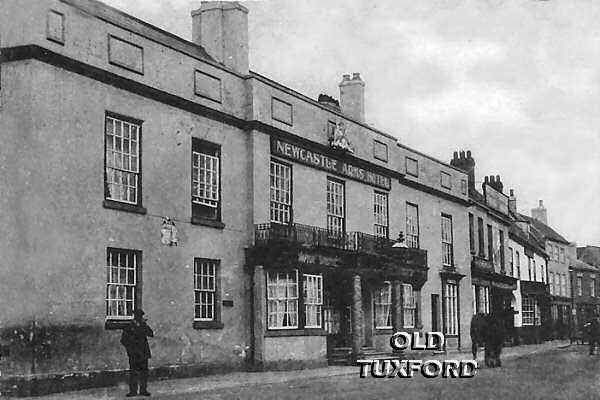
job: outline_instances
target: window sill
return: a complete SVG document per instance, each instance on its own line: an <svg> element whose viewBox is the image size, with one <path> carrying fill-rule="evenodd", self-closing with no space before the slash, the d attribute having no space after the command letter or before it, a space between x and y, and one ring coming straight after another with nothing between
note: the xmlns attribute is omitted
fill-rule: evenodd
<svg viewBox="0 0 600 400"><path fill-rule="evenodd" d="M224 328L224 324L222 322L216 321L194 321L193 324L193 328L196 329L222 329Z"/></svg>
<svg viewBox="0 0 600 400"><path fill-rule="evenodd" d="M147 209L139 205L124 203L112 200L103 200L103 207L105 208L141 214L147 214Z"/></svg>
<svg viewBox="0 0 600 400"><path fill-rule="evenodd" d="M307 328L303 329L292 329L270 330L266 330L264 336L267 337L278 337L301 336L326 336L327 332L323 329L313 328Z"/></svg>
<svg viewBox="0 0 600 400"><path fill-rule="evenodd" d="M223 222L219 221L201 218L192 216L191 220L190 222L195 225L199 225L211 227L218 229L224 229L226 225Z"/></svg>
<svg viewBox="0 0 600 400"><path fill-rule="evenodd" d="M120 330L124 328L131 323L132 319L128 320L106 320L105 323L105 329L108 330Z"/></svg>

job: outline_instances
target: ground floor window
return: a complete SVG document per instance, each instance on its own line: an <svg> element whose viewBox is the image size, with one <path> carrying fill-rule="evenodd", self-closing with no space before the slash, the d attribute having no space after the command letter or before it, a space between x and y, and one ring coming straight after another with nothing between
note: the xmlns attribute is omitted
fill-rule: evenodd
<svg viewBox="0 0 600 400"><path fill-rule="evenodd" d="M298 328L298 272L296 270L289 272L267 272L267 303L268 329L293 329Z"/></svg>
<svg viewBox="0 0 600 400"><path fill-rule="evenodd" d="M111 248L107 248L107 258L106 269L107 273L106 300L106 307L107 319L130 319L133 315L133 311L136 307L140 299L141 294L138 289L137 285L141 268L141 251Z"/></svg>
<svg viewBox="0 0 600 400"><path fill-rule="evenodd" d="M196 258L194 262L194 319L198 321L213 321L217 320L216 315L218 279L218 269L219 261L215 260Z"/></svg>
<svg viewBox="0 0 600 400"><path fill-rule="evenodd" d="M490 310L489 286L473 285L474 307L474 314L479 313L485 314L489 314Z"/></svg>
<svg viewBox="0 0 600 400"><path fill-rule="evenodd" d="M391 283L386 281L381 289L375 289L374 304L374 309L375 329L391 329L392 327L391 308L392 304L391 287Z"/></svg>
<svg viewBox="0 0 600 400"><path fill-rule="evenodd" d="M523 307L522 305L523 317L522 322L523 326L537 326L541 325L540 312L539 306L536 298L527 296L523 298Z"/></svg>
<svg viewBox="0 0 600 400"><path fill-rule="evenodd" d="M320 275L315 275L303 274L303 295L305 314L305 328L321 328L322 324L323 289L322 276Z"/></svg>
<svg viewBox="0 0 600 400"><path fill-rule="evenodd" d="M411 284L402 284L403 312L403 327L408 328L414 328L416 321L416 309L415 294L413 288Z"/></svg>
<svg viewBox="0 0 600 400"><path fill-rule="evenodd" d="M458 335L458 329L459 325L458 320L458 282L449 280L444 283L444 334L449 335Z"/></svg>
<svg viewBox="0 0 600 400"><path fill-rule="evenodd" d="M558 311L558 306L556 305L552 305L551 308L551 315L553 323L555 324L557 323L559 318Z"/></svg>

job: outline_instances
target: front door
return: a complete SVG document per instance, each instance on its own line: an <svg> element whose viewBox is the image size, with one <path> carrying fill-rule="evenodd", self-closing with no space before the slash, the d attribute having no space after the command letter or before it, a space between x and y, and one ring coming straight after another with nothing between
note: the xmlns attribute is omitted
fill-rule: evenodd
<svg viewBox="0 0 600 400"><path fill-rule="evenodd" d="M342 280L328 279L324 281L330 284L325 288L324 309L323 320L324 318L324 327L327 333L327 344L328 348L346 347L351 347L352 339L352 319L351 298L350 291L345 289L348 283Z"/></svg>

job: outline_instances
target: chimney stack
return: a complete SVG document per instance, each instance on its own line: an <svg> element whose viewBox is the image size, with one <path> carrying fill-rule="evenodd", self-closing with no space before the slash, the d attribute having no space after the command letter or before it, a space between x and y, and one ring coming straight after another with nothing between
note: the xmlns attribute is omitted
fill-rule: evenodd
<svg viewBox="0 0 600 400"><path fill-rule="evenodd" d="M351 79L349 75L343 75L343 80L339 83L340 93L340 104L342 113L348 115L349 117L362 123L365 123L365 109L364 98L365 84L361 79L359 73L354 73Z"/></svg>
<svg viewBox="0 0 600 400"><path fill-rule="evenodd" d="M465 151L460 151L460 153L456 151L453 153L453 157L451 161L450 160L450 165L462 170L468 174L468 181L469 187L474 188L475 186L475 161L471 154L471 150L467 150L465 155Z"/></svg>
<svg viewBox="0 0 600 400"><path fill-rule="evenodd" d="M493 176L495 175L489 175L491 176L486 176L483 184L482 185L482 189L484 190L485 186L488 185L497 191L501 193L503 193L503 184L499 175Z"/></svg>
<svg viewBox="0 0 600 400"><path fill-rule="evenodd" d="M203 1L199 9L192 11L192 43L202 46L207 52L212 57L218 62L241 74L248 75L249 67L248 16L248 9L237 2L217 1Z"/></svg>
<svg viewBox="0 0 600 400"><path fill-rule="evenodd" d="M515 214L517 214L518 213L517 208L517 199L514 194L514 189L510 189L510 194L508 203L508 207L511 212Z"/></svg>
<svg viewBox="0 0 600 400"><path fill-rule="evenodd" d="M531 216L547 225L547 210L544 206L543 204L543 200L539 200L539 205L538 207L531 210Z"/></svg>

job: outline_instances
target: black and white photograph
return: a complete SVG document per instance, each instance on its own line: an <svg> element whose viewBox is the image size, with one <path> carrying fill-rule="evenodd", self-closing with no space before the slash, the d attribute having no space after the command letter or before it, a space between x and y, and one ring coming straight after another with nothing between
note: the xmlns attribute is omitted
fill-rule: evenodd
<svg viewBox="0 0 600 400"><path fill-rule="evenodd" d="M161 0L0 0L0 227L0 397L57 400L147 398L180 400L411 399L598 400L600 393L600 2L595 0L271 0L241 1Z"/></svg>

